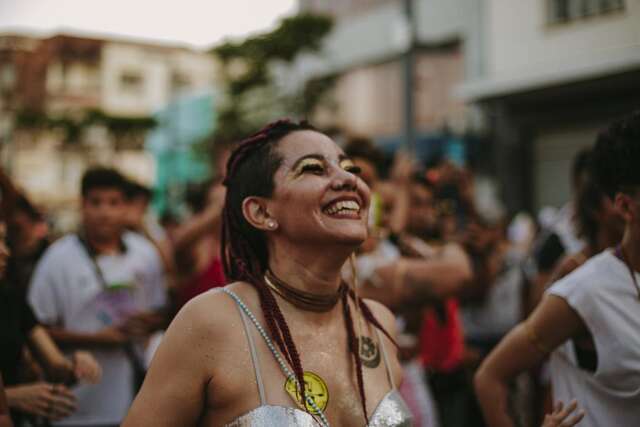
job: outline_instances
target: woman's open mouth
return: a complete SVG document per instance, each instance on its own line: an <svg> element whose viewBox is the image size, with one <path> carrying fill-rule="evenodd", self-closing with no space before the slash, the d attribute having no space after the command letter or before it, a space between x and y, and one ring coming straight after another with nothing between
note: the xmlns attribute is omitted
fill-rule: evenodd
<svg viewBox="0 0 640 427"><path fill-rule="evenodd" d="M357 200L353 199L343 199L332 202L323 208L323 213L331 217L339 219L360 219L360 215L361 209L360 204Z"/></svg>

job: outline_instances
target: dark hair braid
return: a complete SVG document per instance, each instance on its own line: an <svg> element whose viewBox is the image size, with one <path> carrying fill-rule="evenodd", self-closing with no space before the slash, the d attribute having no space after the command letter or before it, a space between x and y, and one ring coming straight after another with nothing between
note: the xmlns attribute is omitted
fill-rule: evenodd
<svg viewBox="0 0 640 427"><path fill-rule="evenodd" d="M306 398L302 364L288 325L273 295L264 282L264 274L268 266L268 254L263 234L248 224L242 213L242 201L249 196L271 197L274 188L273 177L281 162L274 149L274 144L290 133L300 130L310 130L314 128L305 123L296 124L286 120L280 120L269 125L240 143L232 153L227 164L227 175L223 183L228 187L223 214L221 250L224 271L228 280L245 281L253 285L258 292L261 308L270 333L285 358L292 368L295 376L301 386L301 396L306 409Z"/></svg>
<svg viewBox="0 0 640 427"><path fill-rule="evenodd" d="M400 348L397 343L380 323L370 309L364 302L362 298L356 297L354 291L350 290L351 297L357 302L358 306L362 313L366 321L372 324L379 330L393 343L396 348Z"/></svg>
<svg viewBox="0 0 640 427"><path fill-rule="evenodd" d="M242 212L242 204L245 198L250 196L271 197L274 190L273 177L282 161L274 148L278 141L294 131L316 130L306 122L294 123L287 120L280 120L269 125L238 144L227 162L227 175L224 181L227 190L222 218L221 255L225 275L229 281L244 281L252 285L258 293L261 308L269 331L276 344L293 370L295 376L301 386L301 397L306 411L306 396L304 386L303 370L299 354L286 321L273 294L265 283L264 275L268 267L268 252L264 234L250 225L246 220ZM380 330L397 346L395 342L374 316L366 304L343 284L341 289L343 306L343 312L348 338L348 348L355 360L358 388L365 417L368 425L368 416L359 348L348 301L350 296L358 306L366 320Z"/></svg>
<svg viewBox="0 0 640 427"><path fill-rule="evenodd" d="M343 284L342 300L343 304L343 313L345 321L347 333L349 350L355 360L356 368L356 373L357 383L361 401L363 411L367 426L369 423L368 413L366 403L366 397L364 387L362 364L359 352L359 343L354 331L353 320L350 310L349 301L349 292Z"/></svg>

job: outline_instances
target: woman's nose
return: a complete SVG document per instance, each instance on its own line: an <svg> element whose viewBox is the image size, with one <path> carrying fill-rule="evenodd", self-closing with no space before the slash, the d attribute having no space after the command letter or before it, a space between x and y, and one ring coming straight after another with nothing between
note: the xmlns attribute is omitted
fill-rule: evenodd
<svg viewBox="0 0 640 427"><path fill-rule="evenodd" d="M337 168L333 178L332 183L332 189L339 191L342 190L355 190L357 187L357 177L356 175L341 168Z"/></svg>

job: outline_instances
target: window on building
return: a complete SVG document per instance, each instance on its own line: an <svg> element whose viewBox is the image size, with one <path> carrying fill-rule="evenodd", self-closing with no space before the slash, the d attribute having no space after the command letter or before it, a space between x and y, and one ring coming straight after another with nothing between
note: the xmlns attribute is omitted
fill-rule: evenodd
<svg viewBox="0 0 640 427"><path fill-rule="evenodd" d="M563 23L605 14L626 9L625 8L624 0L548 0L548 19L549 23Z"/></svg>
<svg viewBox="0 0 640 427"><path fill-rule="evenodd" d="M142 91L143 85L143 79L141 74L137 72L133 71L124 71L120 76L120 87L123 92L129 92L138 93Z"/></svg>
<svg viewBox="0 0 640 427"><path fill-rule="evenodd" d="M187 89L191 86L191 80L189 76L183 73L179 72L173 72L171 76L171 87L173 91L178 91L182 90Z"/></svg>

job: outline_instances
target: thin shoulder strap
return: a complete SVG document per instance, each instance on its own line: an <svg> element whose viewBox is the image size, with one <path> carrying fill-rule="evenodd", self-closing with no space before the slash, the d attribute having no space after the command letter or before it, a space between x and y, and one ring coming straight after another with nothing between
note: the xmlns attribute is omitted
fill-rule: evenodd
<svg viewBox="0 0 640 427"><path fill-rule="evenodd" d="M378 342L379 344L387 374L392 389L396 389L395 382L392 375L387 355L384 344L383 337L378 329L374 328L377 335Z"/></svg>
<svg viewBox="0 0 640 427"><path fill-rule="evenodd" d="M251 357L253 365L257 383L260 400L260 405L262 406L266 404L266 400L265 396L264 385L262 379L258 356L252 334L251 333L246 315L237 302L236 305L240 314L247 339L250 350Z"/></svg>

